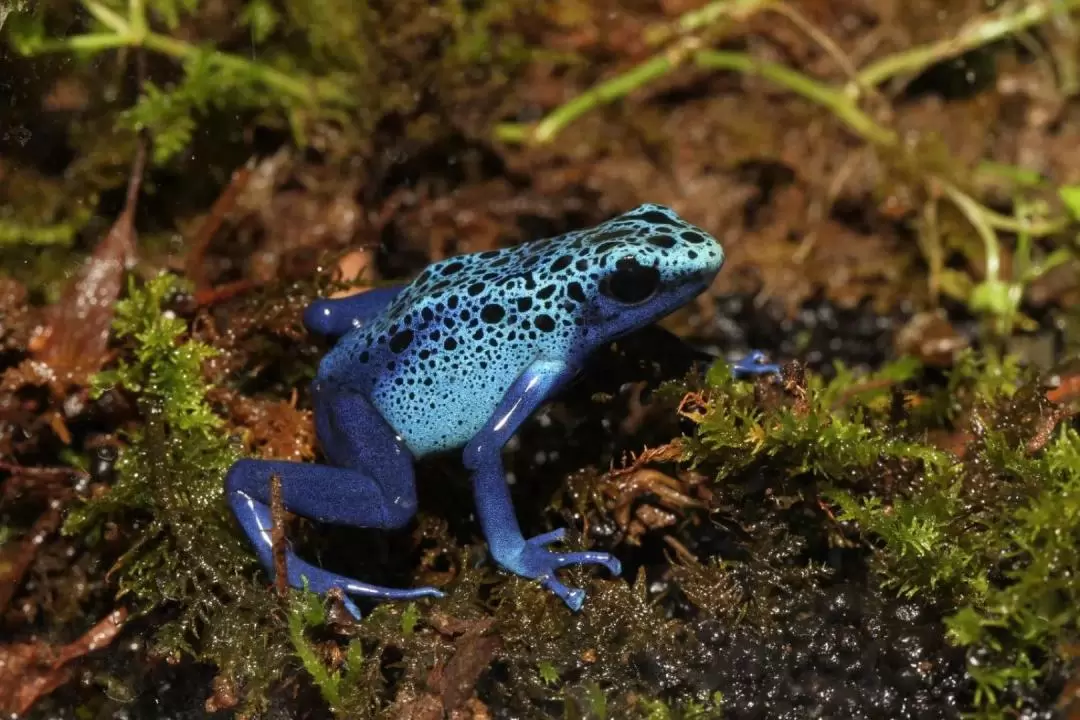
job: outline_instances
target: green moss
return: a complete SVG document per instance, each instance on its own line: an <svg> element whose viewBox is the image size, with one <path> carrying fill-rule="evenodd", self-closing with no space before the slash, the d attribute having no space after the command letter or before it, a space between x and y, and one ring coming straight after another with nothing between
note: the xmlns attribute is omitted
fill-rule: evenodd
<svg viewBox="0 0 1080 720"><path fill-rule="evenodd" d="M342 669L330 669L320 656L316 647L307 637L308 630L326 624L325 600L305 589L301 591L291 590L288 608L288 633L296 654L330 708L339 718L357 717L362 708L369 708L372 701L371 693L360 678L366 666L363 647L360 639L352 639L347 646Z"/></svg>
<svg viewBox="0 0 1080 720"><path fill-rule="evenodd" d="M951 639L969 650L969 674L976 684L976 707L984 714L997 714L1054 665L1067 661L1067 649L1080 638L1080 482L1080 435L1066 423L1041 450L1028 445L1051 411L1037 378L1020 371L1015 361L968 354L939 389L925 395L907 395L899 388L918 374L917 366L905 360L859 380L841 368L835 380L788 375L784 391L734 383L722 363L709 372L706 392L683 406L683 414L698 423L697 435L687 446L690 457L699 465L716 469L717 483L733 482L747 468L765 463L779 499L816 493L830 502L840 523L829 531L836 543L860 542L872 549L872 565L882 583L903 595L918 596L945 608ZM968 440L962 460L927 441L933 434Z"/></svg>
<svg viewBox="0 0 1080 720"><path fill-rule="evenodd" d="M118 337L128 340L128 358L94 379L96 394L114 386L136 397L143 426L128 433L130 445L117 464L118 479L107 493L72 510L65 523L65 533L82 535L91 545L109 521L129 534L129 547L111 569L120 597L128 596L139 613L162 612L165 619L153 637L157 652L168 655L188 654L199 660L215 664L242 691L251 709L260 705L292 655L272 595L255 579L252 554L235 531L223 498L222 479L237 453L221 432L222 423L209 406L200 364L213 353L209 347L186 338L187 324L162 308L165 300L181 285L174 276L160 275L141 288L131 286L128 297L118 304L114 328Z"/></svg>
<svg viewBox="0 0 1080 720"><path fill-rule="evenodd" d="M833 479L859 477L866 468L883 461L920 461L935 465L946 463L944 454L928 446L881 432L890 419L880 410L886 407L887 390L879 389L885 382L895 384L909 379L918 368L909 360L889 366L865 379L862 391L854 390L852 376L841 367L835 379L826 384L819 376L809 376L800 401L778 406L765 413L754 401L754 385L733 380L726 365L718 364L710 370L707 380L710 391L707 409L704 413L686 412L687 417L699 421L696 456L719 460L721 477L732 474L766 458L778 459L789 476L810 473Z"/></svg>
<svg viewBox="0 0 1080 720"><path fill-rule="evenodd" d="M1014 511L1002 514L975 539L969 552L981 554L979 571L999 576L983 592L947 619L953 640L973 650L968 670L977 683L980 703L993 709L1001 693L1015 682L1030 683L1047 664L1068 659L1080 637L1080 499L1080 435L1074 429L1063 427L1051 444L1035 458L1014 448L1005 466L1021 480L1029 480L1032 485L1022 491L1026 497Z"/></svg>
<svg viewBox="0 0 1080 720"><path fill-rule="evenodd" d="M642 700L640 704L643 712L643 720L718 720L723 717L723 694L718 692L708 702L686 701L682 703L673 704L658 700Z"/></svg>
<svg viewBox="0 0 1080 720"><path fill-rule="evenodd" d="M173 431L192 432L210 438L223 424L206 401L206 387L202 372L202 363L215 354L214 349L204 343L181 340L187 332L186 322L177 316L163 311L163 303L183 286L176 276L163 274L154 278L142 289L135 288L133 280L129 282L129 296L117 303L113 328L117 337L131 339L135 343L132 361L121 360L115 368L98 373L93 382L93 395L100 396L104 391L118 386L137 394L142 401L160 406L164 419Z"/></svg>

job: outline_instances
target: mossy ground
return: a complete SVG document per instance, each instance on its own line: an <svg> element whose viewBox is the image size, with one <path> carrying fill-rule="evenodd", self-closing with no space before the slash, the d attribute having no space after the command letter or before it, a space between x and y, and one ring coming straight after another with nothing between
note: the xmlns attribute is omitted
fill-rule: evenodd
<svg viewBox="0 0 1080 720"><path fill-rule="evenodd" d="M1 706L41 717L200 717L212 712L250 717L562 717L567 718L1040 717L1076 713L1080 619L1079 276L1075 248L1080 126L1075 110L1073 2L986 11L981 3L878 3L873 11L796 1L774 12L761 3L700 3L462 2L59 0L1 15L3 78L12 78L0 178L0 624ZM716 288L670 320L597 353L591 373L521 432L506 454L519 518L529 535L568 525L573 545L609 550L624 560L622 578L571 569L568 580L589 590L585 610L573 615L547 591L493 569L475 523L467 475L453 456L420 464L421 511L413 527L389 534L283 519L300 552L346 574L389 585L440 584L445 600L370 606L362 623L350 623L335 601L277 587L257 565L222 501L221 477L240 454L316 460L306 388L324 346L303 331L298 316L309 299L354 281L406 278L430 260L584 226L643 201L667 203L723 240L730 259ZM787 361L783 377L741 383L674 337L729 356L759 346ZM139 235L136 264L90 250L126 208ZM135 206L125 193L131 159L147 139L149 166ZM57 352L55 334L88 328L111 332L108 346L93 341ZM1007 29L986 47L969 39L994 20ZM860 39L871 32L889 38L868 57ZM93 303L113 287L121 302Z"/></svg>

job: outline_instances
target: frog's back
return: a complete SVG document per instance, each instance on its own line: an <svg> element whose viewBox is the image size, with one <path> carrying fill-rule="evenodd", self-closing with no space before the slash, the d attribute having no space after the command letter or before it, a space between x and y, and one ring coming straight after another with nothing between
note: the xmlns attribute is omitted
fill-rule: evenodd
<svg viewBox="0 0 1080 720"><path fill-rule="evenodd" d="M347 385L365 394L417 456L462 446L480 431L517 377L537 358L565 360L587 352L595 339L589 336L588 297L607 263L619 254L619 247L652 230L648 222L627 220L499 250L454 257L428 266L373 322L342 337L320 366L320 380ZM657 253L669 253L665 244L648 248Z"/></svg>
<svg viewBox="0 0 1080 720"><path fill-rule="evenodd" d="M400 432L414 454L422 455L463 445L484 426L517 376L539 356L562 357L576 344L582 322L572 311L581 296L580 286L573 282L572 272L559 276L560 269L586 270L587 262L573 254L581 242L574 234L499 250L450 258L427 267L371 324L345 335L322 362L320 379L345 383L367 394L385 419Z"/></svg>

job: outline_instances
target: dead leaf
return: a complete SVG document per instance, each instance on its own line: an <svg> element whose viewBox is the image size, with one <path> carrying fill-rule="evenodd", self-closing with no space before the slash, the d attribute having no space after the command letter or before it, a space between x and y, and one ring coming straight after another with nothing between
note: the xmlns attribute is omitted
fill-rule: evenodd
<svg viewBox="0 0 1080 720"><path fill-rule="evenodd" d="M70 663L87 654L110 644L120 632L129 612L122 608L112 612L77 640L67 645L58 647L39 642L21 643L0 646L0 713L17 716L26 713L36 701L66 683L74 675Z"/></svg>
<svg viewBox="0 0 1080 720"><path fill-rule="evenodd" d="M0 616L4 613L27 571L31 565L44 538L56 530L60 525L61 515L59 508L52 508L38 518L27 537L22 541L6 543L0 550Z"/></svg>
<svg viewBox="0 0 1080 720"><path fill-rule="evenodd" d="M498 637L467 633L457 641L455 654L443 668L436 667L429 677L428 683L441 697L443 708L447 711L453 711L465 703L473 694L475 685L481 674L488 666L501 646L501 641Z"/></svg>
<svg viewBox="0 0 1080 720"><path fill-rule="evenodd" d="M136 240L134 217L145 159L145 144L140 144L133 165L124 209L111 228L66 287L59 301L49 309L45 326L37 340L40 344L33 357L51 370L50 386L57 397L63 397L72 385L83 386L107 362L107 347L116 302L121 292L125 269L134 261Z"/></svg>

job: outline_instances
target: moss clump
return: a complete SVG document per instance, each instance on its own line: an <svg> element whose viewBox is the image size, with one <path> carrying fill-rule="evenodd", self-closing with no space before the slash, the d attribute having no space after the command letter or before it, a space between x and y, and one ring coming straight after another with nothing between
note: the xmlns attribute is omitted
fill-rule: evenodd
<svg viewBox="0 0 1080 720"><path fill-rule="evenodd" d="M369 669L365 664L365 655L361 639L350 640L340 661L341 668L329 667L321 656L318 649L308 637L309 629L324 626L327 622L327 614L324 599L305 589L301 591L291 590L288 608L288 634L296 655L315 684L332 712L341 717L356 717L362 710L369 714L373 708L373 696L370 682L364 682L364 672Z"/></svg>
<svg viewBox="0 0 1080 720"><path fill-rule="evenodd" d="M841 370L831 383L789 371L779 386L734 384L723 364L711 370L705 390L686 397L681 412L698 424L696 437L686 445L696 463L715 469L723 493L738 496L741 478L754 471L769 473L774 502L805 507L818 498L828 545L839 547L864 546L870 550L871 567L884 587L942 608L951 641L967 649L976 709L991 716L1023 702L1047 671L1062 668L1080 635L1080 493L1080 434L1067 424L1040 441L1045 428L1068 414L1048 403L1035 377L1020 372L1014 362L968 355L944 382L921 393L903 387L920 379L917 366L904 360L860 381Z"/></svg>
<svg viewBox="0 0 1080 720"><path fill-rule="evenodd" d="M131 287L129 297L117 304L115 333L130 342L130 359L95 378L96 394L115 386L135 396L142 426L127 433L130 445L117 464L117 482L103 495L71 511L64 528L68 534L82 534L90 544L98 539L107 520L131 533L127 549L109 572L115 576L120 596L129 596L141 613L160 612L163 622L155 633L156 652L177 657L183 653L218 666L235 687L246 692L251 708L260 704L292 654L272 595L254 580L253 558L236 533L223 498L221 478L237 454L221 432L222 423L209 406L201 366L213 349L186 338L187 324L163 308L164 301L180 286L175 276L161 275L141 288Z"/></svg>

